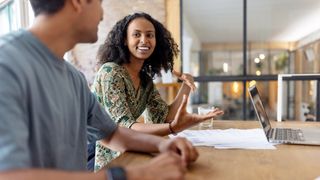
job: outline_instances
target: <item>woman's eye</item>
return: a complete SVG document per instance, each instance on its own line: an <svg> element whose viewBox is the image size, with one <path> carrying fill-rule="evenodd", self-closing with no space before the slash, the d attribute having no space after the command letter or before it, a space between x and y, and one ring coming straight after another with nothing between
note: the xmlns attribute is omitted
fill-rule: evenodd
<svg viewBox="0 0 320 180"><path fill-rule="evenodd" d="M135 37L139 37L141 35L138 33L134 33L133 36Z"/></svg>
<svg viewBox="0 0 320 180"><path fill-rule="evenodd" d="M150 38L154 38L154 34L148 34L149 39Z"/></svg>

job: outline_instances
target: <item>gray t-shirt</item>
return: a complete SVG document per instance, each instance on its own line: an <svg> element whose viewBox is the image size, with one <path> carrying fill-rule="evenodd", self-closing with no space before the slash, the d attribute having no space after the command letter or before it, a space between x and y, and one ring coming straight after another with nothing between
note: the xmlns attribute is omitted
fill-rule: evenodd
<svg viewBox="0 0 320 180"><path fill-rule="evenodd" d="M87 140L92 141L110 136L114 132L117 127L114 123L100 106L90 91L84 76L65 60L58 59L50 50L28 31L22 30L0 38L0 171L13 169L28 168L52 168L68 170L86 170L87 144Z"/></svg>

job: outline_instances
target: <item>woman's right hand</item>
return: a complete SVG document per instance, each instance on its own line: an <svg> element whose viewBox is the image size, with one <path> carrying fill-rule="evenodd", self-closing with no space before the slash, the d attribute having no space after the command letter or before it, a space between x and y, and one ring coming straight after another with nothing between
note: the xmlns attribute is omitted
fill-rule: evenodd
<svg viewBox="0 0 320 180"><path fill-rule="evenodd" d="M192 75L187 73L181 73L174 70L171 72L180 80L184 82L182 83L185 83L191 90L193 93L196 89L196 87L194 83L194 79Z"/></svg>

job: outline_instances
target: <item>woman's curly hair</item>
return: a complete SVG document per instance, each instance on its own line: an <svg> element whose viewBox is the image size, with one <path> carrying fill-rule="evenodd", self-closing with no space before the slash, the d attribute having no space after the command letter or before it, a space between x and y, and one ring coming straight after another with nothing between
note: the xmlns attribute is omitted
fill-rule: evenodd
<svg viewBox="0 0 320 180"><path fill-rule="evenodd" d="M173 63L174 58L178 55L179 51L178 46L172 37L170 32L159 22L153 18L148 14L141 12L129 15L118 21L109 33L103 45L100 46L97 57L100 65L101 65L107 62L112 62L116 63L120 65L130 63L130 53L128 47L124 44L127 37L127 31L129 23L138 18L144 18L151 22L155 28L155 32L156 44L154 51L148 59L146 59L140 72L140 78L143 86L145 86L149 81L153 79L156 74L161 76L160 72L162 68L167 72L168 70L172 71L174 62Z"/></svg>

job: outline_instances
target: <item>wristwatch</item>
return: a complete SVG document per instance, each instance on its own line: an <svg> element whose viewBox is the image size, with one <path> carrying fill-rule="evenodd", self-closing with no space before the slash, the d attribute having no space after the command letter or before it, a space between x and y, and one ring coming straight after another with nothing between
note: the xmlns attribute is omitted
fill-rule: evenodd
<svg viewBox="0 0 320 180"><path fill-rule="evenodd" d="M109 168L105 171L107 179L108 180L127 180L126 176L126 172L125 172L124 168L120 167L112 167L110 168Z"/></svg>

